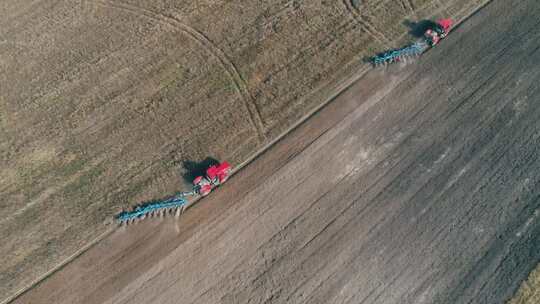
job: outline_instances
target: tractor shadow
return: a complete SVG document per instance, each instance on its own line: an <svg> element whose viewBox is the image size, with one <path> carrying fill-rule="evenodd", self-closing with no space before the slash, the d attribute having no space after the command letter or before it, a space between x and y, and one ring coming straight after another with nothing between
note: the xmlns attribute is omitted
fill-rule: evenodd
<svg viewBox="0 0 540 304"><path fill-rule="evenodd" d="M422 37L427 30L433 28L437 25L434 21L425 19L424 20L416 21L412 21L407 19L402 23L409 28L409 32L408 33L412 36L416 38L418 38Z"/></svg>
<svg viewBox="0 0 540 304"><path fill-rule="evenodd" d="M208 157L203 160L198 162L196 161L186 160L182 162L183 164L182 177L186 183L191 184L196 177L201 176L205 176L207 169L211 166L215 165L219 165L220 162L216 159L212 157Z"/></svg>

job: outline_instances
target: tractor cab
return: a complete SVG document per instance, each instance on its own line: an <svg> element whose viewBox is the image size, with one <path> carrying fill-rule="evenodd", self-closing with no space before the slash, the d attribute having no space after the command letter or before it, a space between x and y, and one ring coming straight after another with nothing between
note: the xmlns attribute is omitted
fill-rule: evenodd
<svg viewBox="0 0 540 304"><path fill-rule="evenodd" d="M193 182L195 191L202 196L208 195L213 189L226 181L230 176L232 172L232 169L229 163L223 162L218 165L214 165L209 167L206 172L206 176L199 176L195 178Z"/></svg>
<svg viewBox="0 0 540 304"><path fill-rule="evenodd" d="M448 34L453 22L452 21L451 19L440 19L431 27L427 29L424 35L425 38L429 45L432 47L439 43L441 39L443 39Z"/></svg>

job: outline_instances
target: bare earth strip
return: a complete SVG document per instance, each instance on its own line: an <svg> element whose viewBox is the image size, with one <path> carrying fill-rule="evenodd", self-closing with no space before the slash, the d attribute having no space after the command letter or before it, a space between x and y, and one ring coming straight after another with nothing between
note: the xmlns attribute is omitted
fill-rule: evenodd
<svg viewBox="0 0 540 304"><path fill-rule="evenodd" d="M365 1L357 10L346 1L270 1L78 0L33 1L29 0L1 0L0 5L0 238L0 300L9 297L52 269L111 227L104 224L121 208L172 194L184 186L180 173L184 161L199 161L209 156L240 164L326 100L330 89L339 86L344 78L363 67L360 59L404 39L408 30L402 21L436 16L464 17L486 0L426 1Z"/></svg>
<svg viewBox="0 0 540 304"><path fill-rule="evenodd" d="M13 303L484 303L505 303L540 258L540 105L537 101L540 93L540 39L539 24L540 4L534 0L511 3L502 0L493 2L450 35L439 47L424 55L418 63L370 72L333 102L237 174L227 184L192 208L178 220L171 218L153 219L116 231L71 263L16 299Z"/></svg>

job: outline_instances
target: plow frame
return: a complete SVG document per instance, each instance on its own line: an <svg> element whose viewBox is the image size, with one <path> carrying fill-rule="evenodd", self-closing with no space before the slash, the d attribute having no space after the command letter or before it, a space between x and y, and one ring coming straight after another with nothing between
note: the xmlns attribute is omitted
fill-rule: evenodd
<svg viewBox="0 0 540 304"><path fill-rule="evenodd" d="M176 211L177 213L181 211L180 209L184 207L188 202L186 197L196 194L193 192L181 192L171 198L161 201L150 202L137 206L131 211L123 211L115 216L116 220L121 223L129 223L139 219L143 219L147 216L151 216L157 214L162 214L167 212Z"/></svg>
<svg viewBox="0 0 540 304"><path fill-rule="evenodd" d="M372 58L372 63L376 66L393 62L400 61L402 58L407 57L418 56L424 52L427 47L426 42L417 42L407 46L400 49L391 50L377 55Z"/></svg>

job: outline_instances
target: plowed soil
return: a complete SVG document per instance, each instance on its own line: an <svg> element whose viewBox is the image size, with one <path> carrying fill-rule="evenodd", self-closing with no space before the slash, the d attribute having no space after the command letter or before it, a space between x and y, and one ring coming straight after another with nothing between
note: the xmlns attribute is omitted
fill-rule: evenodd
<svg viewBox="0 0 540 304"><path fill-rule="evenodd" d="M421 303L503 303L514 293L520 282L540 260L540 85L540 36L539 27L540 4L534 0L515 2L496 0L466 22L417 62L369 72L330 104L242 170L222 187L189 210L180 219L166 218L149 220L117 230L77 259L16 299L14 303Z"/></svg>

